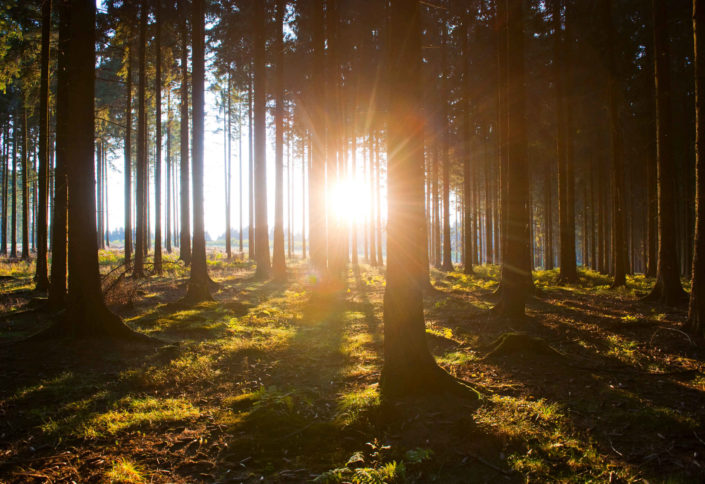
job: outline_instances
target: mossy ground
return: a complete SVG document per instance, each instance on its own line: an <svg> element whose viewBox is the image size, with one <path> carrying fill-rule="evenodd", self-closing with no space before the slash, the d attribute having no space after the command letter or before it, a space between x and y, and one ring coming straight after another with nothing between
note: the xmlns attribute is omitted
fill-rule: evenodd
<svg viewBox="0 0 705 484"><path fill-rule="evenodd" d="M364 265L350 273L342 295L311 297L315 276L301 262L291 261L287 283L255 282L251 265L241 260L228 261L217 252L209 254L209 272L218 285L213 291L216 301L187 309L173 303L183 295L188 271L172 256L165 258L165 275L121 283L110 304L132 328L160 339L161 345L125 345L106 342L22 342L23 338L50 324L46 313L26 311L33 301L31 264L0 262L0 275L14 276L0 282L0 481L217 482L555 482L700 482L705 472L705 353L700 342L680 331L685 312L642 303L638 299L652 282L636 275L623 290L609 291L609 278L582 270L580 285L557 286L555 270L535 273L538 296L530 301L525 321L493 320L485 309L492 307L499 269L491 266L477 267L475 276L432 271L435 289L425 296L428 343L442 367L473 384L487 396L480 404L440 396L383 404L377 386L382 359L383 324L381 316L384 272ZM559 357L528 351L484 359L492 342L506 332L525 333L541 338L560 353ZM106 274L122 263L118 252L102 252L102 269Z"/></svg>

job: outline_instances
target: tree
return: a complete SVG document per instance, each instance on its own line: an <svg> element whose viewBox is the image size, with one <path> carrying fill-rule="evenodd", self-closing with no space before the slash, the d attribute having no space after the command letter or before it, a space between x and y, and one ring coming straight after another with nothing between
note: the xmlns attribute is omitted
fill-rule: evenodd
<svg viewBox="0 0 705 484"><path fill-rule="evenodd" d="M604 0L602 4L602 12L605 17L605 26L607 30L606 46L607 62L607 81L609 120L609 125L611 136L611 172L613 180L612 197L612 246L614 273L612 287L624 286L626 282L626 245L624 233L624 181L623 177L624 161L623 133L619 118L618 90L619 86L614 48L615 34L615 29L612 17L612 0Z"/></svg>
<svg viewBox="0 0 705 484"><path fill-rule="evenodd" d="M506 140L507 144L506 205L506 239L503 245L503 260L501 278L501 300L494 309L497 314L509 317L523 317L531 283L530 230L529 225L529 178L527 150L526 115L526 95L524 57L524 41L523 0L506 0L506 74L506 78L500 79L500 83L508 83L506 90L507 115L508 119Z"/></svg>
<svg viewBox="0 0 705 484"><path fill-rule="evenodd" d="M180 26L181 47L180 51L181 57L180 62L181 74L180 97L180 254L179 258L187 265L191 262L190 206L189 199L189 110L188 79L188 36L185 6L185 0L179 0L179 9L183 20Z"/></svg>
<svg viewBox="0 0 705 484"><path fill-rule="evenodd" d="M95 68L95 3L91 0L69 0L68 7L61 10L62 16L67 16L65 33L71 34L65 41L65 70L59 72L59 82L66 86L66 107L71 106L70 115L71 121L65 125L65 136L56 139L65 155L69 193L68 210L68 256L69 276L67 309L57 324L40 334L44 336L54 336L132 338L137 336L114 314L107 309L102 295L98 261L95 184L85 182L94 178L94 90ZM69 110L59 111L68 116Z"/></svg>
<svg viewBox="0 0 705 484"><path fill-rule="evenodd" d="M669 67L670 63L668 32L668 8L665 0L653 0L654 42L655 53L654 58L654 79L656 91L657 177L658 223L658 251L656 283L646 299L659 301L672 306L687 299L681 285L678 261L678 250L676 242L676 211L674 195L675 183L675 165L671 143L673 130L671 112L670 71Z"/></svg>
<svg viewBox="0 0 705 484"><path fill-rule="evenodd" d="M210 281L207 270L204 219L204 193L203 178L204 139L205 67L205 15L204 0L193 0L192 5L192 65L193 69L192 86L193 120L192 184L193 200L193 248L189 283L185 301L191 303L212 300L209 288Z"/></svg>
<svg viewBox="0 0 705 484"><path fill-rule="evenodd" d="M140 7L140 13L138 45L138 104L136 170L136 233L135 256L133 274L135 278L144 278L144 261L147 248L147 206L147 175L148 171L147 162L147 142L146 95L146 37L148 10L147 3L142 3Z"/></svg>
<svg viewBox="0 0 705 484"><path fill-rule="evenodd" d="M692 281L687 324L690 329L701 336L705 336L705 121L705 64L702 59L705 48L705 0L693 0L693 16L695 76L696 130L696 164L695 168L696 186L695 202L696 206L696 218L692 267Z"/></svg>
<svg viewBox="0 0 705 484"><path fill-rule="evenodd" d="M274 48L276 55L276 67L275 90L276 101L275 116L276 131L275 148L275 219L272 262L273 278L280 280L286 278L286 265L284 247L283 212L283 132L284 128L283 123L284 109L283 105L284 99L284 75L283 64L284 60L283 47L283 35L284 13L287 3L283 0L277 0L276 11L276 37Z"/></svg>
<svg viewBox="0 0 705 484"><path fill-rule="evenodd" d="M154 253L154 272L161 275L162 269L162 241L161 218L161 193L162 183L161 179L162 165L161 161L162 143L161 95L162 87L161 33L162 29L161 6L161 0L156 0L155 19L156 26L155 43L156 56L155 65L155 75L156 141L155 166L155 230Z"/></svg>
<svg viewBox="0 0 705 484"><path fill-rule="evenodd" d="M266 78L265 55L266 29L266 3L258 1L255 5L254 12L254 29L255 33L254 52L254 152L255 213L255 239L256 277L260 279L268 279L271 267L270 260L267 215L266 147Z"/></svg>
<svg viewBox="0 0 705 484"><path fill-rule="evenodd" d="M558 196L560 251L560 270L559 281L566 283L573 283L578 281L575 246L575 220L574 207L570 202L573 198L574 186L573 171L571 167L572 161L569 151L567 130L572 128L568 125L568 119L566 103L566 64L570 62L567 44L571 39L566 39L563 30L561 18L562 0L552 0L552 15L554 35L554 45L553 74L555 85L557 121L556 149L558 180Z"/></svg>
<svg viewBox="0 0 705 484"><path fill-rule="evenodd" d="M69 0L58 0L59 20L58 62L57 79L56 112L56 149L54 177L54 204L52 226L52 243L51 274L48 298L50 307L56 309L63 307L66 301L67 281L68 187L67 173L68 153L66 152L67 142L66 138L69 127L69 116L68 93L69 89L67 72L68 66L68 44L70 36L69 23Z"/></svg>
<svg viewBox="0 0 705 484"><path fill-rule="evenodd" d="M131 29L128 29L128 38L125 55L127 64L126 77L125 135L124 140L124 220L124 244L125 264L129 267L131 263L132 247L132 178L131 174L132 168L132 67L132 52Z"/></svg>
<svg viewBox="0 0 705 484"><path fill-rule="evenodd" d="M49 60L51 17L51 0L44 0L42 4L42 35L41 58L40 102L39 151L38 188L37 229L37 253L35 279L36 289L42 291L47 290L49 283L47 269L47 238L48 170L49 106Z"/></svg>
<svg viewBox="0 0 705 484"><path fill-rule="evenodd" d="M25 260L29 259L29 248L30 244L29 229L29 197L28 174L29 169L28 162L28 142L29 136L27 118L27 109L26 104L28 100L25 93L22 93L21 122L21 143L22 153L20 161L21 165L22 203L22 246L21 259Z"/></svg>
<svg viewBox="0 0 705 484"><path fill-rule="evenodd" d="M414 0L392 0L390 12L390 101L388 131L388 238L387 279L384 297L384 363L381 375L381 390L384 398L394 398L410 394L456 391L466 393L466 388L437 365L427 346L423 310L422 289L417 282L424 269L419 248L424 234L424 153L423 118L421 106L421 36L418 3Z"/></svg>

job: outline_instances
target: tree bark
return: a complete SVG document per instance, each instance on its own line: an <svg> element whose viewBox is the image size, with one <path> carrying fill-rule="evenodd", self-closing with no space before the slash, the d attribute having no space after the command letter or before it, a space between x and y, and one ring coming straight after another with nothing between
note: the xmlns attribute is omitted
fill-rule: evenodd
<svg viewBox="0 0 705 484"><path fill-rule="evenodd" d="M161 217L162 209L161 205L162 181L162 112L161 108L162 96L161 49L161 0L157 0L155 10L155 22L156 26L155 41L156 58L155 61L155 99L156 111L155 115L156 133L155 174L155 207L154 211L155 223L154 258L154 274L162 274L162 234Z"/></svg>
<svg viewBox="0 0 705 484"><path fill-rule="evenodd" d="M187 265L191 263L190 205L189 182L189 106L188 83L188 32L185 18L187 14L184 0L180 0L179 8L183 21L181 27L181 61L180 112L180 245L180 259Z"/></svg>
<svg viewBox="0 0 705 484"><path fill-rule="evenodd" d="M273 50L276 54L275 94L276 98L275 117L275 211L272 269L274 279L281 280L286 279L286 264L284 247L283 184L283 140L283 118L284 114L283 103L284 99L283 38L284 8L287 3L283 0L277 0L276 7L276 36Z"/></svg>
<svg viewBox="0 0 705 484"><path fill-rule="evenodd" d="M49 131L49 59L51 20L51 0L43 0L42 7L42 31L41 60L39 121L40 125L39 142L38 196L37 219L37 253L35 279L36 291L47 291L49 284L47 266L47 235L48 177L48 157L49 145L48 141Z"/></svg>
<svg viewBox="0 0 705 484"><path fill-rule="evenodd" d="M681 285L675 223L676 211L676 202L674 197L675 181L675 162L673 158L672 136L673 132L671 109L670 74L669 69L670 60L668 32L668 8L665 0L653 0L654 44L655 50L654 79L656 90L657 181L658 217L658 255L656 283L651 292L645 299L659 301L667 305L674 306L686 299L686 294Z"/></svg>
<svg viewBox="0 0 705 484"><path fill-rule="evenodd" d="M146 3L142 3L140 7L140 14L138 44L138 100L136 182L136 236L135 257L132 277L139 278L145 277L144 264L146 249L147 237L146 233L147 229L146 211L147 195L147 183L146 179L147 167L147 125L145 100L146 90L146 36L148 12Z"/></svg>
<svg viewBox="0 0 705 484"><path fill-rule="evenodd" d="M29 260L29 247L30 243L29 236L29 208L28 163L28 140L27 111L25 103L28 101L22 99L22 112L21 116L22 122L21 132L22 148L22 153L20 161L21 165L22 202L22 245L21 260ZM22 93L23 99L25 94Z"/></svg>
<svg viewBox="0 0 705 484"><path fill-rule="evenodd" d="M423 263L418 256L424 220L423 176L424 172L423 117L420 106L421 64L421 38L418 2L406 0L391 0L390 58L392 63L390 79L390 119L396 121L388 124L388 198L389 202L387 279L384 298L384 362L380 382L383 399L392 399L411 394L453 391L463 392L468 390L437 365L427 346L424 323L422 290L417 283Z"/></svg>
<svg viewBox="0 0 705 484"><path fill-rule="evenodd" d="M254 46L254 110L255 136L254 145L255 169L254 173L255 181L255 238L256 278L265 279L269 277L271 268L269 246L267 203L266 150L266 68L265 64L266 22L266 7L265 2L256 2L254 24L255 35Z"/></svg>
<svg viewBox="0 0 705 484"><path fill-rule="evenodd" d="M618 94L619 86L614 49L615 31L612 15L612 0L604 0L603 7L607 32L607 50L608 66L607 70L608 76L607 85L609 109L609 124L611 135L611 143L612 159L611 172L613 181L612 204L612 247L614 274L612 288L626 285L626 243L624 233L624 171L623 135L619 117L619 105Z"/></svg>
<svg viewBox="0 0 705 484"><path fill-rule="evenodd" d="M522 0L506 0L507 21L506 25L507 41L507 77L499 82L507 82L507 109L508 121L507 144L507 209L506 213L507 235L504 248L501 283L501 300L493 310L501 316L512 317L523 317L531 283L530 221L529 206L529 179L526 124L526 94L524 58L524 17Z"/></svg>
<svg viewBox="0 0 705 484"><path fill-rule="evenodd" d="M696 159L695 169L696 185L695 204L696 208L695 221L695 229L692 264L692 281L687 324L690 330L701 336L705 336L705 121L705 64L702 57L705 49L705 0L693 0L694 59L695 63Z"/></svg>

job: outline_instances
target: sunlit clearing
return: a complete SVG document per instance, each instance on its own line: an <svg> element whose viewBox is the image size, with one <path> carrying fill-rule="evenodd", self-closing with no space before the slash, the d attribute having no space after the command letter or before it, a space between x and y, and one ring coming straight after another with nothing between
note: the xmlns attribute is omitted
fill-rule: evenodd
<svg viewBox="0 0 705 484"><path fill-rule="evenodd" d="M369 213L371 192L369 185L360 180L351 177L347 177L333 184L332 184L328 191L328 205L330 208L330 215L343 222L362 222Z"/></svg>

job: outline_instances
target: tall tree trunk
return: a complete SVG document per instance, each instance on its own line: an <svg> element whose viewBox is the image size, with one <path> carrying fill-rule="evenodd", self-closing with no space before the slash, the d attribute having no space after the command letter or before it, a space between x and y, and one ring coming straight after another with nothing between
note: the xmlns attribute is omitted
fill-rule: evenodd
<svg viewBox="0 0 705 484"><path fill-rule="evenodd" d="M615 36L615 30L612 18L612 0L604 0L603 6L607 31L608 83L609 123L611 135L612 164L611 171L613 182L612 204L613 208L612 215L612 245L614 276L612 287L624 286L626 282L626 245L624 233L624 183L623 176L624 162L622 129L620 125L618 91L619 87L614 48Z"/></svg>
<svg viewBox="0 0 705 484"><path fill-rule="evenodd" d="M11 217L12 221L10 231L10 238L11 242L10 257L14 259L17 257L17 147L21 141L19 139L18 116L16 111L13 117L13 147L11 160L12 170L12 188L11 211Z"/></svg>
<svg viewBox="0 0 705 484"><path fill-rule="evenodd" d="M311 163L309 175L309 249L311 264L313 268L318 274L319 279L324 276L327 268L326 211L325 176L325 126L324 111L325 107L318 96L324 85L325 47L323 9L323 0L315 0L312 5L312 50L313 62L309 98L312 104Z"/></svg>
<svg viewBox="0 0 705 484"><path fill-rule="evenodd" d="M225 235L226 253L228 260L232 258L231 247L231 161L232 155L231 151L232 127L232 110L231 101L232 99L230 66L228 66L227 97L227 101L225 106L226 112L225 118L226 122L225 137L226 147L225 174L225 221L226 231Z"/></svg>
<svg viewBox="0 0 705 484"><path fill-rule="evenodd" d="M575 225L574 208L570 202L573 197L572 168L568 165L573 162L569 153L567 130L572 129L568 124L568 116L566 104L566 77L567 63L571 62L567 50L567 42L572 39L566 39L563 33L561 17L562 0L553 0L552 11L552 21L554 33L554 73L556 101L557 123L556 149L557 159L560 253L560 271L559 280L564 283L574 283L578 281L575 247Z"/></svg>
<svg viewBox="0 0 705 484"><path fill-rule="evenodd" d="M667 305L675 305L687 299L680 280L678 249L676 241L676 201L674 197L675 183L675 162L673 156L672 136L673 130L671 112L670 75L669 71L670 61L668 31L668 8L665 0L653 0L653 10L655 59L654 77L656 92L657 175L658 221L658 258L656 283L646 300L657 300Z"/></svg>
<svg viewBox="0 0 705 484"><path fill-rule="evenodd" d="M433 393L451 391L467 390L437 365L427 346L424 321L422 289L417 283L423 271L423 262L418 256L420 242L425 235L423 230L424 214L423 181L424 168L423 117L420 104L421 48L420 16L417 3L406 0L391 0L391 14L390 57L393 63L390 78L390 118L395 120L388 125L388 232L388 265L384 301L384 364L381 375L381 389L384 398L391 399L414 393Z"/></svg>
<svg viewBox="0 0 705 484"><path fill-rule="evenodd" d="M171 88L169 83L167 87L167 107L166 140L166 158L165 160L166 166L166 236L165 241L167 253L171 254L172 250L172 192L172 180L173 174L172 170L171 149L171 132L172 116L170 96Z"/></svg>
<svg viewBox="0 0 705 484"><path fill-rule="evenodd" d="M155 172L155 206L154 210L155 224L154 257L154 271L157 275L162 273L162 229L161 222L162 206L161 208L162 192L162 112L161 108L162 94L161 53L161 0L157 0L155 10L155 22L156 26L155 41L156 58L155 61L155 99L156 111L155 115L156 135Z"/></svg>
<svg viewBox="0 0 705 484"><path fill-rule="evenodd" d="M136 236L135 257L133 271L133 277L138 278L144 277L144 264L147 240L146 232L147 228L146 211L147 193L147 182L146 178L147 168L147 125L145 100L146 88L146 37L148 10L147 3L142 3L140 7L140 14L138 44L138 102L136 180Z"/></svg>
<svg viewBox="0 0 705 484"><path fill-rule="evenodd" d="M530 222L529 203L529 176L527 150L526 115L526 95L524 57L524 17L522 0L507 0L507 21L506 25L507 43L507 77L499 82L508 82L507 95L508 130L507 137L508 158L507 169L507 210L506 215L507 231L502 269L501 291L501 299L495 310L498 314L509 317L523 317L531 282Z"/></svg>
<svg viewBox="0 0 705 484"><path fill-rule="evenodd" d="M9 149L10 144L9 137L9 115L3 127L2 165L3 169L2 174L2 218L0 224L0 235L2 238L0 245L0 254L7 255L7 246L8 196L9 174Z"/></svg>
<svg viewBox="0 0 705 484"><path fill-rule="evenodd" d="M207 271L204 217L204 163L205 73L205 11L204 0L193 0L192 5L192 66L193 70L192 79L193 143L192 162L193 224L193 247L190 276L187 293L184 300L189 303L195 303L212 300L209 288L210 280Z"/></svg>
<svg viewBox="0 0 705 484"><path fill-rule="evenodd" d="M189 117L188 74L188 34L185 18L187 14L185 0L180 0L179 5L180 14L184 20L181 25L181 62L180 111L180 245L180 259L187 265L191 263L190 205L189 182Z"/></svg>
<svg viewBox="0 0 705 484"><path fill-rule="evenodd" d="M551 270L554 268L553 237L553 204L551 180L551 170L547 163L544 175L544 209L545 237L544 269Z"/></svg>
<svg viewBox="0 0 705 484"><path fill-rule="evenodd" d="M59 13L58 69L57 70L55 166L54 171L54 203L52 225L52 249L50 282L48 298L50 307L57 309L63 307L66 301L67 281L67 230L68 184L66 171L68 162L66 149L67 145L67 131L69 127L69 117L68 92L69 88L67 72L68 66L68 58L67 47L70 34L68 20L68 0L57 0Z"/></svg>
<svg viewBox="0 0 705 484"><path fill-rule="evenodd" d="M238 101L238 155L239 177L239 251L242 256L243 253L243 171L242 148L242 103Z"/></svg>
<svg viewBox="0 0 705 484"><path fill-rule="evenodd" d="M256 278L265 279L269 277L271 268L269 246L267 202L266 153L266 72L265 61L266 25L266 6L264 2L255 2L255 8L254 29L255 33L254 48L254 108L255 138L254 142L255 170L255 238Z"/></svg>
<svg viewBox="0 0 705 484"><path fill-rule="evenodd" d="M275 21L276 31L275 43L273 48L276 53L275 98L276 105L275 110L275 204L275 214L272 267L273 277L277 280L286 279L286 265L284 248L283 209L283 140L283 118L284 114L283 103L284 99L283 38L284 10L287 3L283 0L277 0L276 7L276 17Z"/></svg>
<svg viewBox="0 0 705 484"><path fill-rule="evenodd" d="M127 69L126 80L126 97L124 155L124 245L124 251L125 263L128 268L131 265L132 253L132 178L131 174L132 170L132 70L132 57L133 43L129 40L126 46Z"/></svg>
<svg viewBox="0 0 705 484"><path fill-rule="evenodd" d="M254 141L253 102L254 93L253 82L253 75L251 73L248 92L248 136L249 168L248 172L249 176L249 204L248 202L249 212L248 239L248 255L250 260L254 260L256 251L255 242L256 237L255 230L255 193L254 189L255 185L254 176Z"/></svg>
<svg viewBox="0 0 705 484"><path fill-rule="evenodd" d="M95 3L91 0L70 0L68 8L62 9L62 23L66 22L66 32L71 35L66 39L65 72L59 71L59 82L65 86L66 100L62 107L71 107L70 120L64 127L65 131L61 136L57 135L58 152L65 156L69 189L68 216L69 264L69 282L67 310L58 323L45 331L42 336L59 337L132 337L136 336L119 318L107 309L103 298L99 271L96 224L96 198L95 185L85 181L94 179L94 91L95 69ZM68 115L68 110L62 109L57 114Z"/></svg>
<svg viewBox="0 0 705 484"><path fill-rule="evenodd" d="M24 261L29 259L29 208L28 163L28 134L26 101L22 100L22 125L21 129L22 143L22 153L20 161L21 165L22 201L22 250L21 257ZM24 93L21 94L24 98Z"/></svg>
<svg viewBox="0 0 705 484"><path fill-rule="evenodd" d="M693 0L693 17L695 74L696 150L695 176L696 180L695 209L695 229L692 264L692 287L690 297L687 325L692 331L701 336L705 336L705 121L705 63L703 63L703 53L705 53L705 0Z"/></svg>
<svg viewBox="0 0 705 484"><path fill-rule="evenodd" d="M37 253L35 279L36 289L40 291L47 291L49 283L47 269L47 240L48 172L48 157L49 145L48 141L49 129L49 60L51 17L51 0L43 0L42 7L42 34L40 88L39 152L38 188L37 227Z"/></svg>

